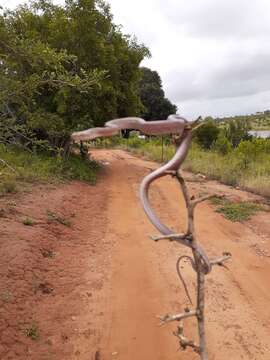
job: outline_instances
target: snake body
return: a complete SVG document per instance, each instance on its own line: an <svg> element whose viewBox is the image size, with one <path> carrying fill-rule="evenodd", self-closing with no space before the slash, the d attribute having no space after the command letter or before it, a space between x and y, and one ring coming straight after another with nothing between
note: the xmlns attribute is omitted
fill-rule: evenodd
<svg viewBox="0 0 270 360"><path fill-rule="evenodd" d="M148 122L140 118L134 117L129 117L112 120L105 123L105 127L92 128L84 131L73 133L71 137L74 142L94 139L98 137L110 136L118 134L120 130L129 129L138 130L145 134L151 135L174 134L180 135L179 145L174 155L171 160L146 176L142 181L140 187L140 199L145 212L151 222L162 235L170 235L175 232L161 222L150 205L148 193L151 183L159 178L168 175L168 173L178 171L186 157L191 143L192 135L191 127L186 119L178 115L170 115L167 120L149 121ZM200 245L196 243L196 249L193 246L192 241L188 242L186 240L185 244L197 252L203 262L205 273L211 272L211 265L209 259ZM195 263L192 264L195 270Z"/></svg>

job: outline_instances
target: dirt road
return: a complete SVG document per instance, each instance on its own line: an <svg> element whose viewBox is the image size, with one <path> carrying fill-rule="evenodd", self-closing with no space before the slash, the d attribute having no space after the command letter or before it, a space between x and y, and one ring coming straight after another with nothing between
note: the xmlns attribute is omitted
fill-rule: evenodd
<svg viewBox="0 0 270 360"><path fill-rule="evenodd" d="M178 256L189 251L180 246L166 241L155 243L148 236L157 233L145 216L138 200L138 186L143 176L158 165L134 157L120 150L96 150L93 156L105 164L97 186L93 187L79 183L62 185L55 188L42 186L20 196L2 199L0 203L1 212L0 245L1 264L0 297L0 334L1 338L0 359L69 360L148 360L199 359L192 351L178 352L177 340L172 334L176 324L159 327L156 315L181 312L188 303L175 271L175 264ZM211 256L220 255L225 249L234 255L227 269L216 267L207 278L206 311L209 356L211 360L243 359L270 360L270 280L270 230L269 213L260 213L244 224L230 222L214 211L213 205L206 203L198 207L196 218L198 238ZM185 229L185 213L177 184L167 177L152 187L151 196L152 202L165 223L180 231ZM261 201L259 197L213 182L188 181L192 194L219 192L236 199L251 199ZM188 264L184 264L182 271L194 297L195 276ZM186 336L197 339L196 328L193 320L185 320ZM26 217L34 219L34 226L24 226L23 221Z"/></svg>

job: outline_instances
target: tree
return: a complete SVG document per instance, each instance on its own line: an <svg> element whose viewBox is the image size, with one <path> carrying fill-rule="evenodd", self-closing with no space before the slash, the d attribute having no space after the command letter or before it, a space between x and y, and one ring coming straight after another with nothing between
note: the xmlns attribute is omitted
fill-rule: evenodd
<svg viewBox="0 0 270 360"><path fill-rule="evenodd" d="M140 63L144 57L150 55L148 49L133 38L122 33L120 28L113 23L109 5L101 0L67 0L64 6L55 5L49 0L34 0L28 5L20 6L13 11L0 12L0 84L1 88L0 107L2 117L32 130L39 139L48 139L52 146L61 147L68 141L71 132L85 128L103 125L108 119L130 115L138 116L142 107L139 94Z"/></svg>
<svg viewBox="0 0 270 360"><path fill-rule="evenodd" d="M208 121L200 126L194 131L194 137L196 142L201 146L206 149L210 149L211 147L217 139L219 134L219 129L217 125L212 120L208 120Z"/></svg>
<svg viewBox="0 0 270 360"><path fill-rule="evenodd" d="M248 132L251 128L251 127L248 120L244 117L236 117L233 119L229 120L229 121L226 128L226 136L229 140L232 143L233 147L237 147L239 143L243 140L247 140L251 138L251 137L248 133Z"/></svg>
<svg viewBox="0 0 270 360"><path fill-rule="evenodd" d="M220 153L220 154L225 155L232 151L232 145L231 143L225 135L223 131L220 131L216 140L213 145L213 149Z"/></svg>
<svg viewBox="0 0 270 360"><path fill-rule="evenodd" d="M165 119L171 114L175 114L177 111L177 106L171 103L165 96L162 86L161 78L157 72L145 67L144 66L141 70L140 91L140 95L142 103L144 107L142 110L141 115L145 120L152 120Z"/></svg>

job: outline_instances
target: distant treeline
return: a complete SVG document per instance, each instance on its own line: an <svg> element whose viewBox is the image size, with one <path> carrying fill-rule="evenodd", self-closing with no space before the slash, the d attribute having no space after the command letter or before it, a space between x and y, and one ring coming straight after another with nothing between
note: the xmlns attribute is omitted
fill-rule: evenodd
<svg viewBox="0 0 270 360"><path fill-rule="evenodd" d="M207 117L206 120L213 120L221 125L227 123L231 121L245 122L248 127L252 130L270 130L270 110L266 110L261 112L257 112L254 114L246 115L242 115L223 117L211 118L213 117Z"/></svg>

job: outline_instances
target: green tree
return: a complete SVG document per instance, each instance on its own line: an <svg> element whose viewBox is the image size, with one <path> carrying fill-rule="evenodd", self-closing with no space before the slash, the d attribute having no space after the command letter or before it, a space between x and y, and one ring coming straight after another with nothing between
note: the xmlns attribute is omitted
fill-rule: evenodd
<svg viewBox="0 0 270 360"><path fill-rule="evenodd" d="M217 125L212 120L208 120L208 121L204 123L200 126L194 131L194 138L197 143L202 147L206 149L210 149L217 139L220 131Z"/></svg>
<svg viewBox="0 0 270 360"><path fill-rule="evenodd" d="M161 78L157 72L145 67L141 68L142 77L140 83L140 95L142 103L144 107L141 113L142 117L146 120L150 120L167 119L168 115L177 113L177 106L171 103L165 96L162 86Z"/></svg>
<svg viewBox="0 0 270 360"><path fill-rule="evenodd" d="M248 132L251 128L250 124L247 118L243 117L236 117L232 119L226 124L226 136L229 140L232 143L233 147L237 147L239 143L243 140L247 140L251 138L248 133Z"/></svg>
<svg viewBox="0 0 270 360"><path fill-rule="evenodd" d="M223 131L220 131L216 140L213 144L213 149L223 155L225 155L232 151L232 145L231 143L225 135Z"/></svg>
<svg viewBox="0 0 270 360"><path fill-rule="evenodd" d="M89 127L102 125L109 119L120 116L139 115L142 106L139 95L140 63L145 56L149 56L148 49L129 36L122 34L121 29L113 23L109 5L100 0L67 0L64 6L55 5L49 0L34 0L28 5L20 6L13 11L3 11L0 15L0 109L2 117L9 122L9 126L19 125L31 130L40 139L47 139L52 146L61 147L68 141L70 132Z"/></svg>

